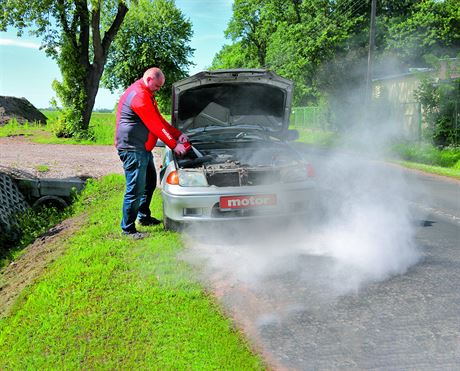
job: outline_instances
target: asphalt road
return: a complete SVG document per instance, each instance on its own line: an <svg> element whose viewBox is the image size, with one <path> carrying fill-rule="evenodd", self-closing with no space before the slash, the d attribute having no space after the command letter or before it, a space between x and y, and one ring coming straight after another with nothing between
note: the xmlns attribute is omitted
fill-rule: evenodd
<svg viewBox="0 0 460 371"><path fill-rule="evenodd" d="M258 336L278 364L290 369L311 370L352 369L413 370L460 370L460 184L420 175L408 175L411 184L422 185L425 192L414 205L412 221L416 224L415 241L421 253L420 261L403 274L394 276L384 281L371 283L356 292L329 298L311 294L311 288L305 287L305 280L279 280L280 290L289 288L287 298L295 292L303 297L295 301L303 304L281 318L258 327ZM311 263L312 256L303 256L304 267ZM296 287L295 282L300 282L302 286Z"/></svg>
<svg viewBox="0 0 460 371"><path fill-rule="evenodd" d="M207 280L217 292L228 312L245 331L255 346L275 369L304 370L460 370L460 182L452 181L373 163L367 171L361 160L347 156L338 158L319 155L312 161L319 170L319 181L329 185L325 199L335 199L327 214L315 227L307 228L302 238L297 229L283 228L283 233L270 239L280 248L277 253L269 243L255 248L221 244L191 247L192 255L201 255ZM340 224L330 223L331 215L340 214L345 205L348 211ZM367 206L358 210L356 224L353 209L359 203ZM332 169L335 175L321 174L321 169ZM330 244L326 254L317 248ZM367 258L370 249L374 254ZM354 260L347 260L354 253ZM356 231L349 233L357 225Z"/></svg>

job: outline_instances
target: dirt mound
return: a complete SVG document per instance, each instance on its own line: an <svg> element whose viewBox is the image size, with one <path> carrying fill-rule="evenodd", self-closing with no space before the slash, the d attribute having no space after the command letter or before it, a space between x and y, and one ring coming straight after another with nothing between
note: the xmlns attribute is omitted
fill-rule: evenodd
<svg viewBox="0 0 460 371"><path fill-rule="evenodd" d="M30 122L37 122L44 125L46 124L47 118L25 98L19 98L7 96L0 96L0 126L5 125L8 121L12 119L16 119L19 123Z"/></svg>

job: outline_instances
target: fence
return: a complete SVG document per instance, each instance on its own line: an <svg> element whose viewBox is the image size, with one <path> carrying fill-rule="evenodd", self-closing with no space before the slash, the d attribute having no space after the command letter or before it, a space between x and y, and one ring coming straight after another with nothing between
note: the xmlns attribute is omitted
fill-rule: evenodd
<svg viewBox="0 0 460 371"><path fill-rule="evenodd" d="M455 102L454 118L453 123L454 121L454 143L455 145L459 145L460 143L460 102L458 101Z"/></svg>
<svg viewBox="0 0 460 371"><path fill-rule="evenodd" d="M311 106L309 107L296 107L292 108L290 120L290 124L297 128L302 128L325 129L327 122L327 117L326 110L320 107Z"/></svg>

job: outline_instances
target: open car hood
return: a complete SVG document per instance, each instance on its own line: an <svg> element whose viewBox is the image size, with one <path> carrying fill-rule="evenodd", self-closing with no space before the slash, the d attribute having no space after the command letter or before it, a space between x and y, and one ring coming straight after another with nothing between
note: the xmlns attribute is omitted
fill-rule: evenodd
<svg viewBox="0 0 460 371"><path fill-rule="evenodd" d="M278 75L271 71L259 69L237 69L231 70L204 71L172 84L172 114L171 121L173 126L186 133L205 131L242 128L246 127L259 129L267 132L282 139L288 130L293 87L293 82Z"/></svg>

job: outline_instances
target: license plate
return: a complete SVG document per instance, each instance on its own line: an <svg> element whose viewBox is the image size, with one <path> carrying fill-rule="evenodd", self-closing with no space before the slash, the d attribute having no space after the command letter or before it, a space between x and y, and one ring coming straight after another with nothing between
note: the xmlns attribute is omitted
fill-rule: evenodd
<svg viewBox="0 0 460 371"><path fill-rule="evenodd" d="M272 206L277 204L277 200L276 195L272 194L267 194L263 195L255 195L233 196L224 196L220 197L220 201L219 205L221 209L239 209L254 208L268 206Z"/></svg>

